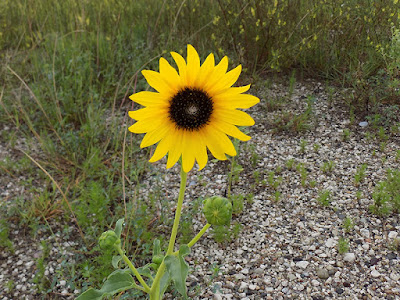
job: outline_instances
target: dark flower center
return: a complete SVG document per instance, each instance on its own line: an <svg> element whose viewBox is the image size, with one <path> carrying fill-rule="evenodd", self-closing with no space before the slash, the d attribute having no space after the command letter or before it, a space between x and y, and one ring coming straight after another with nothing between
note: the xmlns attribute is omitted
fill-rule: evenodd
<svg viewBox="0 0 400 300"><path fill-rule="evenodd" d="M193 131L194 130L198 130L209 122L213 109L213 102L210 96L205 92L199 89L193 88L185 88L177 93L170 101L169 114L169 118L175 123L177 128Z"/></svg>

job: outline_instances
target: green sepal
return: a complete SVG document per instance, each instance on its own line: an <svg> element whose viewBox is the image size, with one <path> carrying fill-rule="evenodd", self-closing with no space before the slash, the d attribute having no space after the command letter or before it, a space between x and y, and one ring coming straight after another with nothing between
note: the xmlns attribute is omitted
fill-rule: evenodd
<svg viewBox="0 0 400 300"><path fill-rule="evenodd" d="M115 269L119 269L119 263L122 259L123 258L119 255L115 255L117 256L113 256L112 259L112 265Z"/></svg>
<svg viewBox="0 0 400 300"><path fill-rule="evenodd" d="M130 270L117 270L108 276L101 289L99 290L91 288L86 291L76 298L76 300L100 300L107 296L111 296L117 293L122 292L135 287L136 285L134 280L130 274Z"/></svg>
<svg viewBox="0 0 400 300"><path fill-rule="evenodd" d="M186 280L188 273L189 267L187 263L184 258L186 256L190 253L190 248L186 245L181 245L177 256L173 255L167 255L164 260L169 276L172 280L176 289L184 298L184 299L188 299L187 295L186 286Z"/></svg>
<svg viewBox="0 0 400 300"><path fill-rule="evenodd" d="M114 230L118 238L121 238L122 228L122 227L124 220L122 217L121 219L119 219L116 223L115 228Z"/></svg>

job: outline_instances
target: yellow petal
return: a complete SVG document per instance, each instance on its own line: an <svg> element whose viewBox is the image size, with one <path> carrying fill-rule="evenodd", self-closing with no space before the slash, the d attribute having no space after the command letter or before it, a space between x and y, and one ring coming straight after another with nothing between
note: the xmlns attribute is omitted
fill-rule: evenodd
<svg viewBox="0 0 400 300"><path fill-rule="evenodd" d="M183 131L174 129L171 133L172 137L174 141L174 145L171 147L169 152L168 157L166 168L170 168L176 164L182 153L182 147Z"/></svg>
<svg viewBox="0 0 400 300"><path fill-rule="evenodd" d="M160 141L152 157L150 158L149 162L154 162L159 160L164 157L171 148L172 147L174 142L175 142L173 139L173 134L172 136L171 132L168 132L164 138Z"/></svg>
<svg viewBox="0 0 400 300"><path fill-rule="evenodd" d="M197 163L199 164L199 170L203 169L206 166L208 159L206 144L203 136L203 132L201 131L200 130L195 138L195 140L198 142L195 155Z"/></svg>
<svg viewBox="0 0 400 300"><path fill-rule="evenodd" d="M153 116L149 118L143 119L137 122L128 128L131 132L140 134L141 133L145 133L154 130L159 127L162 126L166 126L167 123L168 125L168 120L163 117L165 116L161 115L159 117L155 117Z"/></svg>
<svg viewBox="0 0 400 300"><path fill-rule="evenodd" d="M155 92L146 91L142 91L134 94L129 97L131 100L141 105L146 106L152 106L165 104L166 106L168 103L168 99L163 95L159 93Z"/></svg>
<svg viewBox="0 0 400 300"><path fill-rule="evenodd" d="M182 163L183 171L187 173L188 172L192 169L195 161L195 150L197 145L196 141L194 141L193 137L193 133L189 131L184 131L184 133L182 145L183 149L182 150Z"/></svg>
<svg viewBox="0 0 400 300"><path fill-rule="evenodd" d="M145 78L150 86L152 87L160 93L164 94L168 97L170 95L174 93L174 89L166 82L160 74L160 73L150 70L144 70L143 69L142 74Z"/></svg>
<svg viewBox="0 0 400 300"><path fill-rule="evenodd" d="M193 85L196 80L200 70L200 60L199 56L197 52L193 46L189 44L187 47L187 71L188 69L187 78L187 83L189 86L193 86Z"/></svg>
<svg viewBox="0 0 400 300"><path fill-rule="evenodd" d="M251 139L251 137L241 132L237 127L233 125L222 121L216 120L213 123L215 126L217 128L226 134L227 134L242 141L247 141Z"/></svg>
<svg viewBox="0 0 400 300"><path fill-rule="evenodd" d="M162 58L161 57L159 62L160 68L160 74L163 79L175 93L179 90L180 86L179 84L180 82L180 78L176 70L170 65L166 59Z"/></svg>
<svg viewBox="0 0 400 300"><path fill-rule="evenodd" d="M236 156L236 151L232 143L228 137L216 127L210 124L204 130L204 137L208 148L215 158L222 160L226 159L225 153L232 156Z"/></svg>
<svg viewBox="0 0 400 300"><path fill-rule="evenodd" d="M251 126L255 124L255 123L252 117L246 113L242 111L230 109L215 109L212 116L219 120L235 125L242 126Z"/></svg>
<svg viewBox="0 0 400 300"><path fill-rule="evenodd" d="M231 87L237 80L240 74L242 69L241 65L238 66L222 76L220 80L216 82L213 86L208 89L209 93L213 95L216 94L221 93L221 91L224 91Z"/></svg>
<svg viewBox="0 0 400 300"><path fill-rule="evenodd" d="M185 61L183 57L179 54L175 52L171 52L171 54L178 67L180 79L180 83L182 86L187 85L187 66Z"/></svg>
<svg viewBox="0 0 400 300"><path fill-rule="evenodd" d="M259 98L249 94L245 94L231 95L224 93L213 97L215 108L224 108L233 109L240 108L245 109L251 107L260 102Z"/></svg>
<svg viewBox="0 0 400 300"><path fill-rule="evenodd" d="M218 65L216 65L213 71L208 80L205 84L204 89L207 91L211 91L215 85L217 85L226 72L228 67L228 59L225 55L222 59ZM210 93L211 95L212 97L212 93Z"/></svg>
<svg viewBox="0 0 400 300"><path fill-rule="evenodd" d="M171 127L169 126L164 126L155 130L148 132L144 137L141 143L140 147L142 148L147 147L156 143L165 137L166 134Z"/></svg>
<svg viewBox="0 0 400 300"><path fill-rule="evenodd" d="M163 117L167 115L168 115L168 110L169 109L165 108L146 107L135 111L129 111L128 113L129 117L138 121L141 120L149 118L156 118Z"/></svg>
<svg viewBox="0 0 400 300"><path fill-rule="evenodd" d="M211 54L209 54L204 62L200 68L199 76L198 77L196 82L196 86L204 90L204 86L206 82L210 77L214 69L214 63L215 65L214 56L211 52Z"/></svg>

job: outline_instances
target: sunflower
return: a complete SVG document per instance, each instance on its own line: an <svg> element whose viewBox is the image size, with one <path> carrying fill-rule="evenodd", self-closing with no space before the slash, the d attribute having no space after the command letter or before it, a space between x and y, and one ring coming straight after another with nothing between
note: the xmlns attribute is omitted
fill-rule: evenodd
<svg viewBox="0 0 400 300"><path fill-rule="evenodd" d="M141 143L141 149L158 143L150 162L158 161L168 153L167 168L171 168L182 156L182 165L184 173L190 171L196 160L200 169L205 167L208 159L207 148L216 159L223 160L227 159L226 155L235 156L236 150L227 135L246 142L251 138L239 130L236 126L249 126L254 125L254 120L246 113L238 109L245 109L257 104L260 100L255 96L243 93L249 90L250 86L231 87L237 80L241 72L241 65L227 72L228 60L226 56L215 66L214 54L210 54L201 65L199 56L193 46L187 45L187 62L177 52L170 52L178 68L179 73L164 58L160 58L159 65L159 72L144 69L142 73L148 83L157 92L144 91L131 95L130 99L145 107L138 110L129 112L129 116L138 121L128 128L132 133L146 133Z"/></svg>

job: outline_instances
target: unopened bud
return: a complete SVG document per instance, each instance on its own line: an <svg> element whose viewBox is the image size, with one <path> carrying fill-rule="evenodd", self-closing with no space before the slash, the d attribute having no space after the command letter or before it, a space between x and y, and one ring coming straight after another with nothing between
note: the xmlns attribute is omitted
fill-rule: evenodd
<svg viewBox="0 0 400 300"><path fill-rule="evenodd" d="M99 245L101 249L113 249L115 245L116 246L121 243L120 239L119 239L114 231L110 230L103 233L102 234L99 239Z"/></svg>
<svg viewBox="0 0 400 300"><path fill-rule="evenodd" d="M229 225L232 217L232 206L231 202L227 199L222 197L217 196L213 196L213 197L205 199L203 202L203 212L208 223L212 225Z"/></svg>

